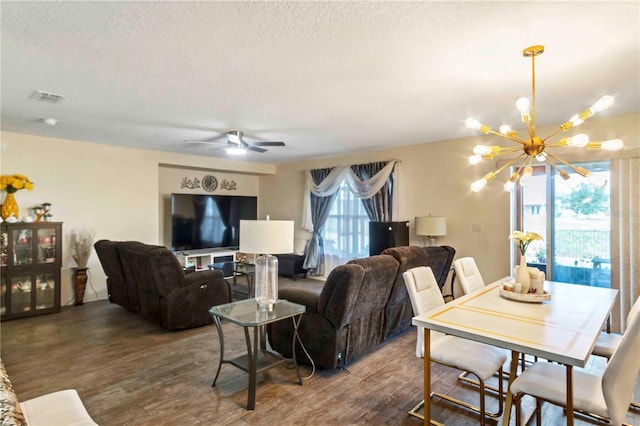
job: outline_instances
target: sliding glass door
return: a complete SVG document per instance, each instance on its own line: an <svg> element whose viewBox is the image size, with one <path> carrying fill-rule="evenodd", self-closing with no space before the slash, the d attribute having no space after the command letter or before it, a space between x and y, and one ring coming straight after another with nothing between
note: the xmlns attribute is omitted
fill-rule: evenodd
<svg viewBox="0 0 640 426"><path fill-rule="evenodd" d="M588 181L575 174L568 168L564 169L572 177L568 180L562 179L554 169L547 165L535 165L532 176L524 178L524 186L518 186L514 198L515 204L514 208L516 229L536 232L545 237L545 242L533 242L527 252L527 263L544 271L548 280L603 287L610 287L611 276L610 251L610 174L609 161L595 163L579 164L592 172L593 179Z"/></svg>

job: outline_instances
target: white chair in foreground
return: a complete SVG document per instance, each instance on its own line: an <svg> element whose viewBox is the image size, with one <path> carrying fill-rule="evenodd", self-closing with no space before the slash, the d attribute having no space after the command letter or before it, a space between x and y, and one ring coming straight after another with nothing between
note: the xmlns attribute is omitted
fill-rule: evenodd
<svg viewBox="0 0 640 426"><path fill-rule="evenodd" d="M499 411L495 413L485 412L485 381L497 372L501 373L497 376L502 378L502 366L507 358L503 350L481 343L432 331L431 335L431 345L430 357L432 361L451 367L467 371L479 378L480 407L475 406L446 395L435 392L431 393L430 397L436 396L479 413L481 426L485 424L485 416L495 418L501 416L503 409L503 384L501 379L498 380L499 385L498 389ZM430 268L422 266L407 270L403 275L404 281L410 297L414 314L417 316L445 303L433 273ZM417 335L416 356L424 357L424 329L418 326ZM424 405L424 399L409 412L412 416L425 420L417 411Z"/></svg>
<svg viewBox="0 0 640 426"><path fill-rule="evenodd" d="M592 413L605 419L612 425L623 425L632 396L637 376L640 370L640 315L636 314L630 321L617 349L613 354L602 375L588 373L581 369L573 369L573 399L574 411ZM536 398L536 414L537 424L541 426L541 405L544 400L564 407L566 403L566 366L544 362L539 362L528 368L515 379L511 386L516 406L516 426L521 424L521 400L525 393Z"/></svg>
<svg viewBox="0 0 640 426"><path fill-rule="evenodd" d="M465 295L485 286L485 283L473 257L465 257L454 260L453 264L454 270L459 281L462 289Z"/></svg>
<svg viewBox="0 0 640 426"><path fill-rule="evenodd" d="M609 361L617 349L622 339L623 335L615 333L602 332L597 341L592 353L594 355L604 357ZM638 298L632 307L627 317L627 328L631 322L634 315L637 315L640 310L640 298ZM640 404L631 401L630 408L637 411L640 411Z"/></svg>

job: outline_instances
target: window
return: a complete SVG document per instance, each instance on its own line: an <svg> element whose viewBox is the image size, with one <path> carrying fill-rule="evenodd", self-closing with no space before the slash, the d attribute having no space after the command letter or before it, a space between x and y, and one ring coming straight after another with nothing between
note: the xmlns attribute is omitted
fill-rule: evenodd
<svg viewBox="0 0 640 426"><path fill-rule="evenodd" d="M556 281L604 287L610 287L611 271L610 236L611 232L610 217L610 183L604 186L595 185L575 174L568 168L563 167L572 177L567 181L558 176L557 172L549 166L541 165L534 167L534 174L526 179L526 186L518 186L515 198L516 229L537 232L545 238L544 242L534 241L527 251L527 261L530 266L534 266L546 272L547 279ZM607 161L579 164L591 171L595 179L601 182L610 182L610 165Z"/></svg>
<svg viewBox="0 0 640 426"><path fill-rule="evenodd" d="M323 230L324 248L325 254L349 259L367 257L369 252L369 219L361 201L349 189L344 181L340 187L326 223Z"/></svg>

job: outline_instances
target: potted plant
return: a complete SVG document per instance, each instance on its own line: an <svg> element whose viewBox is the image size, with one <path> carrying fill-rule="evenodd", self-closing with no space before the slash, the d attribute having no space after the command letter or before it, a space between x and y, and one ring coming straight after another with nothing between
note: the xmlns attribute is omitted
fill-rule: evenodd
<svg viewBox="0 0 640 426"><path fill-rule="evenodd" d="M87 273L88 267L87 267L89 258L93 247L95 232L86 230L71 230L71 246L72 256L78 267L73 268L74 273L75 295L75 300L74 305L82 305L88 276Z"/></svg>

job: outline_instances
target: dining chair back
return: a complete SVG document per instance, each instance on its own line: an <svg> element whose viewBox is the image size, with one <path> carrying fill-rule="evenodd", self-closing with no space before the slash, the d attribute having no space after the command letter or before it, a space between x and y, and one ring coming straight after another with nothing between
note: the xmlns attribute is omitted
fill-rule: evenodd
<svg viewBox="0 0 640 426"><path fill-rule="evenodd" d="M500 416L503 410L502 397L503 397L502 366L507 357L503 350L478 342L436 332L430 331L430 349L429 356L431 360L443 365L461 370L467 371L477 377L480 396L480 406L478 407L444 394L433 391L432 395L472 410L480 414L480 424L485 425L485 416L495 418ZM432 270L428 267L420 266L408 270L403 273L403 277L415 316L420 315L445 304L443 297ZM485 381L498 372L498 391L499 407L498 412L494 413L487 412L485 408ZM417 327L416 357L424 357L424 327ZM417 412L424 403L424 399L408 413L414 416L423 419Z"/></svg>
<svg viewBox="0 0 640 426"><path fill-rule="evenodd" d="M637 312L631 318L618 347L611 358L602 375L593 374L579 369L573 369L573 400L574 410L603 418L613 425L621 425L625 420L626 414L633 395L636 379L640 370L640 316ZM537 425L541 424L541 401L548 401L556 405L565 406L566 398L566 389L564 381L565 366L544 362L537 362L517 377L510 387L515 396L516 408L516 425L520 424L521 419L520 404L522 397L526 394L536 397L536 409Z"/></svg>
<svg viewBox="0 0 640 426"><path fill-rule="evenodd" d="M609 413L610 422L613 424L623 424L632 398L637 377L640 370L640 316L637 311L629 323L628 327L625 331L620 344L608 363L602 378L602 390Z"/></svg>
<svg viewBox="0 0 640 426"><path fill-rule="evenodd" d="M599 337L593 350L592 354L610 359L613 354L619 345L622 335L617 333L602 332ZM638 314L640 311L640 296L632 307L626 318L626 326L628 327L634 315Z"/></svg>
<svg viewBox="0 0 640 426"><path fill-rule="evenodd" d="M485 283L473 257L464 257L457 259L453 262L454 270L459 281L464 294L467 294L485 286Z"/></svg>
<svg viewBox="0 0 640 426"><path fill-rule="evenodd" d="M444 305L445 302L434 275L429 267L416 267L404 272L403 275L404 281L410 298L413 311L416 316L426 312L431 309ZM424 335L422 327L418 327L416 350L416 357L423 357L424 353ZM442 333L432 332L432 341L442 336Z"/></svg>

